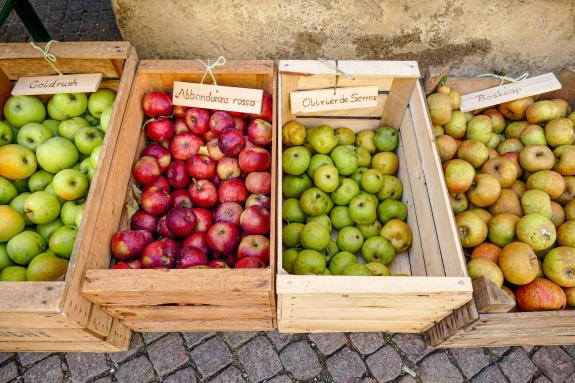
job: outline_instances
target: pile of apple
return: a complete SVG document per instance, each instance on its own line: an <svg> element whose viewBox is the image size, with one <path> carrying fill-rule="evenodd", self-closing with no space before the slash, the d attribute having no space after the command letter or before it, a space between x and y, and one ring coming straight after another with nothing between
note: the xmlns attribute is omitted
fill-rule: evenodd
<svg viewBox="0 0 575 383"><path fill-rule="evenodd" d="M130 217L130 229L116 233L111 240L111 250L118 262L112 267L117 269L216 268L265 268L269 263L270 253L269 232L270 228L271 156L273 104L271 95L264 92L261 113L257 115L173 106L170 95L162 92L152 91L143 96L142 107L145 115L152 118L145 123L145 134L148 141L133 169L133 178L138 184L139 209Z"/></svg>
<svg viewBox="0 0 575 383"><path fill-rule="evenodd" d="M282 141L285 148L282 155L283 176L282 181L283 196L282 211L282 241L285 248L282 259L282 268L293 275L353 275L357 276L390 275L388 267L393 261L397 252L406 251L412 244L412 233L405 221L408 208L400 201L403 190L402 182L395 176L399 165L398 157L394 152L399 142L399 135L396 129L381 126L377 131L364 130L356 134L346 127L335 130L327 124L307 129L296 121L289 121L282 127Z"/></svg>
<svg viewBox="0 0 575 383"><path fill-rule="evenodd" d="M11 96L4 105L5 121L0 121L0 281L50 281L64 278L73 249L77 232L85 206L85 201L98 161L99 154L110 119L116 94L113 90L101 89L89 95L82 93L56 94L51 97L46 106L37 96Z"/></svg>
<svg viewBox="0 0 575 383"><path fill-rule="evenodd" d="M566 101L559 99L537 101L529 97L501 104L496 107L465 114L459 111L459 93L444 86L427 99L446 182L461 244L470 256L467 267L471 278L487 277L515 300L519 310L530 311L563 309L566 305L575 307L575 188L575 115Z"/></svg>

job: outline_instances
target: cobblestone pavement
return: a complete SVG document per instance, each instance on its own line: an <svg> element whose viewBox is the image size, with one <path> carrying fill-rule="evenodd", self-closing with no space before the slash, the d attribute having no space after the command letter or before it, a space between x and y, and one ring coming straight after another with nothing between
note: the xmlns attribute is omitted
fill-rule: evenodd
<svg viewBox="0 0 575 383"><path fill-rule="evenodd" d="M475 349L427 350L419 335L377 333L286 335L276 333L231 332L227 333L156 333L134 334L130 350L124 353L105 354L83 353L0 353L0 383L16 382L41 383L65 382L130 383L164 382L169 383L218 382L224 383L255 382L283 383L294 382L396 382L449 383L454 382L575 383L575 346L491 348Z"/></svg>

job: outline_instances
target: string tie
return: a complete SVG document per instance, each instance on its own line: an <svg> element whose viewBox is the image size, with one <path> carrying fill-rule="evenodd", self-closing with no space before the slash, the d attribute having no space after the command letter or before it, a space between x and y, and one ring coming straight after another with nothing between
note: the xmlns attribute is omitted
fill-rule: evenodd
<svg viewBox="0 0 575 383"><path fill-rule="evenodd" d="M516 78L513 78L503 74L491 73L486 73L478 76L479 77L490 77L495 78L500 80L500 82L499 86L503 86L504 82L509 82L514 83L522 81L528 78L529 77L529 73L525 73L520 76Z"/></svg>
<svg viewBox="0 0 575 383"><path fill-rule="evenodd" d="M340 75L350 80L354 80L353 76L345 72L338 68L337 61L336 59L336 64L334 65L330 62L324 59L320 58L318 58L319 63L320 62L330 69L335 71L335 73L334 96L336 93L338 83L338 79Z"/></svg>
<svg viewBox="0 0 575 383"><path fill-rule="evenodd" d="M30 42L31 46L42 53L44 58L53 69L61 76L64 74L59 70L55 64L57 60L57 59L53 54L49 53L51 46L57 40L52 40L48 42L47 42L44 48L41 47L37 45L33 42Z"/></svg>
<svg viewBox="0 0 575 383"><path fill-rule="evenodd" d="M203 84L205 77L209 74L211 77L213 81L214 85L218 85L215 77L213 73L213 71L216 67L225 65L226 61L225 57L221 56L217 59L217 61L212 64L210 64L210 60L208 58L207 63L207 65L203 60L199 59L195 59L199 62L205 67L205 71L203 76L201 80L201 84Z"/></svg>

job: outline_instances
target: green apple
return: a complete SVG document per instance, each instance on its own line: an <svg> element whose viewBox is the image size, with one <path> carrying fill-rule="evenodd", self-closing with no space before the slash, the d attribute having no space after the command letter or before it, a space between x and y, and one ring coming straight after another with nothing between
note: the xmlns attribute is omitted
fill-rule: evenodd
<svg viewBox="0 0 575 383"><path fill-rule="evenodd" d="M7 251L7 247L6 243L0 243L0 271L7 267L12 266L16 265L15 264L10 258L8 255Z"/></svg>
<svg viewBox="0 0 575 383"><path fill-rule="evenodd" d="M48 242L52 234L61 227L65 225L59 217L51 222L44 224L37 225L36 230L43 238L46 242Z"/></svg>
<svg viewBox="0 0 575 383"><path fill-rule="evenodd" d="M26 198L24 205L24 212L26 217L32 222L36 224L45 224L51 222L59 216L60 212L60 203L58 199L47 191L39 191L33 193Z"/></svg>
<svg viewBox="0 0 575 383"><path fill-rule="evenodd" d="M370 271L372 275L377 276L390 276L391 274L390 270L384 265L378 262L370 262L365 265Z"/></svg>
<svg viewBox="0 0 575 383"><path fill-rule="evenodd" d="M39 123L28 123L19 129L17 137L17 143L31 150L35 151L38 146L53 137L52 131L44 125Z"/></svg>
<svg viewBox="0 0 575 383"><path fill-rule="evenodd" d="M316 222L322 225L330 234L332 230L332 224L330 219L328 215L326 214L322 214L318 216L308 217L307 216L306 223L312 222Z"/></svg>
<svg viewBox="0 0 575 383"><path fill-rule="evenodd" d="M46 110L41 100L35 96L11 96L4 105L4 115L7 121L12 125L18 129L28 123L35 122L40 123L46 118Z"/></svg>
<svg viewBox="0 0 575 383"><path fill-rule="evenodd" d="M47 252L40 254L33 259L28 266L27 273L27 281L52 281L61 280L65 277L68 265L68 261L57 257L51 253Z"/></svg>
<svg viewBox="0 0 575 383"><path fill-rule="evenodd" d="M76 224L75 223L76 216L78 212L84 204L83 200L76 201L67 201L62 204L62 206L60 215L62 222L66 225L72 226Z"/></svg>
<svg viewBox="0 0 575 383"><path fill-rule="evenodd" d="M296 275L323 275L326 267L325 259L323 255L317 251L311 249L307 249L300 252L295 260L293 268Z"/></svg>
<svg viewBox="0 0 575 383"><path fill-rule="evenodd" d="M113 105L107 107L102 111L100 119L100 127L103 132L107 132L107 130L109 126L110 121L113 110Z"/></svg>
<svg viewBox="0 0 575 383"><path fill-rule="evenodd" d="M310 155L309 150L302 146L294 146L284 151L282 155L282 168L285 173L296 176L304 173L307 169L310 163Z"/></svg>
<svg viewBox="0 0 575 383"><path fill-rule="evenodd" d="M333 202L329 196L330 195L328 195L324 193L324 196L326 200L326 205L327 205L325 210L324 213L329 215L329 214L334 206L335 206Z"/></svg>
<svg viewBox="0 0 575 383"><path fill-rule="evenodd" d="M332 165L323 165L317 169L314 174L314 183L316 187L327 193L335 191L339 185L339 176L338 171L336 167Z"/></svg>
<svg viewBox="0 0 575 383"><path fill-rule="evenodd" d="M3 121L0 121L0 147L6 145L10 144L13 142L14 136L12 129L10 125Z"/></svg>
<svg viewBox="0 0 575 383"><path fill-rule="evenodd" d="M360 184L363 173L369 169L365 167L359 167L356 172L353 173L350 178L355 181L358 185Z"/></svg>
<svg viewBox="0 0 575 383"><path fill-rule="evenodd" d="M347 128L339 128L335 130L335 135L338 140L338 145L353 145L355 142L355 134L351 129Z"/></svg>
<svg viewBox="0 0 575 383"><path fill-rule="evenodd" d="M367 169L362 176L360 182L362 189L370 193L374 194L379 192L383 186L383 181L382 174L378 170L374 169Z"/></svg>
<svg viewBox="0 0 575 383"><path fill-rule="evenodd" d="M330 220L334 228L339 230L345 227L354 225L354 223L349 216L349 210L348 206L335 206L330 213Z"/></svg>
<svg viewBox="0 0 575 383"><path fill-rule="evenodd" d="M58 136L59 134L59 130L58 130L60 122L60 121L49 119L48 119L42 122L43 125L49 128L52 133L53 136Z"/></svg>
<svg viewBox="0 0 575 383"><path fill-rule="evenodd" d="M18 192L16 188L11 181L5 178L0 176L0 205L6 205L10 203L18 194Z"/></svg>
<svg viewBox="0 0 575 383"><path fill-rule="evenodd" d="M310 222L305 224L299 235L299 241L303 248L315 250L320 251L327 247L329 243L330 239L330 234L326 228L321 224L317 222Z"/></svg>
<svg viewBox="0 0 575 383"><path fill-rule="evenodd" d="M78 228L80 228L83 215L86 207L86 203L83 203L79 208L77 212L76 211L75 222L75 226Z"/></svg>
<svg viewBox="0 0 575 383"><path fill-rule="evenodd" d="M45 251L47 247L46 242L39 234L34 231L23 231L10 239L7 244L7 252L12 261L19 265L26 265L37 255Z"/></svg>
<svg viewBox="0 0 575 383"><path fill-rule="evenodd" d="M58 111L66 116L67 119L80 116L86 112L88 105L88 101L87 97L85 93L59 93L61 94L56 94L50 99L53 103L53 107Z"/></svg>
<svg viewBox="0 0 575 383"><path fill-rule="evenodd" d="M52 181L55 175L44 170L39 170L32 175L28 180L28 187L31 192L35 192L44 190Z"/></svg>
<svg viewBox="0 0 575 383"><path fill-rule="evenodd" d="M328 201L329 197L322 191L315 187L313 187L303 192L300 199L300 206L303 212L308 216L317 216L327 212L328 206Z"/></svg>
<svg viewBox="0 0 575 383"><path fill-rule="evenodd" d="M70 119L62 121L58 127L58 135L67 139L73 141L77 132L81 129L90 126L87 120L81 117L75 117Z"/></svg>
<svg viewBox="0 0 575 383"><path fill-rule="evenodd" d="M32 193L28 192L25 192L18 195L11 201L9 206L11 207L23 216L24 216L27 225L32 224L32 223L24 214L24 205L26 198Z"/></svg>
<svg viewBox="0 0 575 383"><path fill-rule="evenodd" d="M94 173L96 171L92 168L91 163L91 159L88 157L83 160L75 165L74 168L78 170L87 177L89 177L90 172Z"/></svg>
<svg viewBox="0 0 575 383"><path fill-rule="evenodd" d="M77 230L75 227L66 225L61 227L54 232L51 236L49 240L49 246L50 250L60 258L69 259L73 251L75 239L76 239Z"/></svg>
<svg viewBox="0 0 575 383"><path fill-rule="evenodd" d="M302 223L290 223L282 228L282 243L288 248L298 247L299 243L299 236L301 232L305 225Z"/></svg>
<svg viewBox="0 0 575 383"><path fill-rule="evenodd" d="M116 92L110 89L104 89L100 89L90 95L88 101L88 109L91 115L99 119L106 108L113 107L114 101L116 96Z"/></svg>
<svg viewBox="0 0 575 383"><path fill-rule="evenodd" d="M356 135L356 146L361 147L365 149L371 154L375 153L377 149L375 145L374 139L375 135L374 131L370 130L363 130Z"/></svg>
<svg viewBox="0 0 575 383"><path fill-rule="evenodd" d="M369 238L379 234L381 230L382 226L382 224L377 220L376 220L370 224L357 224L356 226L361 232L364 238Z"/></svg>
<svg viewBox="0 0 575 383"><path fill-rule="evenodd" d="M16 266L9 266L4 269L0 274L0 281L10 281L14 282L21 281L26 281L27 271L26 267Z"/></svg>
<svg viewBox="0 0 575 383"><path fill-rule="evenodd" d="M52 184L55 191L59 197L65 200L75 200L83 197L87 193L89 185L86 176L76 169L64 169L57 173L54 177Z"/></svg>
<svg viewBox="0 0 575 383"><path fill-rule="evenodd" d="M321 125L313 129L309 136L308 141L310 145L311 145L315 152L319 153L326 154L330 152L336 147L338 143L338 139L335 135L334 130L331 126L327 125Z"/></svg>
<svg viewBox="0 0 575 383"><path fill-rule="evenodd" d="M377 206L373 199L368 196L364 194L360 194L352 199L350 202L349 207L350 218L357 224L367 224L371 223L376 220L377 216L376 214Z"/></svg>
<svg viewBox="0 0 575 383"><path fill-rule="evenodd" d="M324 255L326 259L326 263L329 263L332 258L336 254L340 251L335 240L331 239L330 240L328 245L323 251L323 255Z"/></svg>
<svg viewBox="0 0 575 383"><path fill-rule="evenodd" d="M301 209L299 205L299 200L294 198L290 198L283 201L282 206L282 219L287 222L290 223L294 222L301 223L305 222L305 215Z"/></svg>
<svg viewBox="0 0 575 383"><path fill-rule="evenodd" d="M299 251L296 249L291 248L284 251L282 255L282 268L289 273L292 274L294 273L294 264L297 257L299 255Z"/></svg>
<svg viewBox="0 0 575 383"><path fill-rule="evenodd" d="M377 208L377 214L382 224L385 225L389 220L393 219L397 219L405 221L407 214L407 209L406 205L399 201L391 199L386 199L379 204Z"/></svg>
<svg viewBox="0 0 575 383"><path fill-rule="evenodd" d="M333 150L330 155L332 159L340 174L346 176L352 175L358 168L358 149L351 145L345 145L343 146L339 146L334 149Z"/></svg>
<svg viewBox="0 0 575 383"><path fill-rule="evenodd" d="M300 198L304 191L312 187L313 184L311 178L306 174L304 173L298 176L283 175L282 180L282 192L284 197L293 198Z"/></svg>
<svg viewBox="0 0 575 383"><path fill-rule="evenodd" d="M342 274L342 275L347 276L371 276L373 275L371 271L365 265L358 263L354 264L352 264L347 266L344 270Z"/></svg>
<svg viewBox="0 0 575 383"><path fill-rule="evenodd" d="M323 274L321 275L328 276L332 275L328 268L326 266L326 269L325 269Z"/></svg>
<svg viewBox="0 0 575 383"><path fill-rule="evenodd" d="M389 198L393 199L400 200L402 196L403 188L402 182L396 177L391 175L382 175L383 185L381 189L377 194L378 199L381 201Z"/></svg>
<svg viewBox="0 0 575 383"><path fill-rule="evenodd" d="M331 198L333 202L337 205L348 205L353 198L360 194L360 190L358 185L353 179L349 178L343 178L339 186L335 191L331 193Z"/></svg>
<svg viewBox="0 0 575 383"><path fill-rule="evenodd" d="M29 191L28 186L28 179L22 179L18 180L13 180L12 183L16 188L18 192L19 193L23 193Z"/></svg>
<svg viewBox="0 0 575 383"><path fill-rule="evenodd" d="M16 235L24 230L26 223L24 218L17 210L12 207L8 205L0 205L0 217L3 217L0 221L0 242L6 242L12 238Z"/></svg>
<svg viewBox="0 0 575 383"><path fill-rule="evenodd" d="M375 205L376 207L379 203L379 201L376 195L371 193L369 193L365 191L361 191L360 194L360 196L364 196L373 202Z"/></svg>
<svg viewBox="0 0 575 383"><path fill-rule="evenodd" d="M376 131L374 138L374 142L377 149L381 152L389 152L393 151L397 148L399 141L399 135L397 130L391 127L381 127Z"/></svg>
<svg viewBox="0 0 575 383"><path fill-rule="evenodd" d="M316 154L311 157L311 158L309 166L307 170L307 174L312 180L315 174L315 173L318 168L324 165L334 165L334 164L330 156L325 154Z"/></svg>
<svg viewBox="0 0 575 383"><path fill-rule="evenodd" d="M47 106L47 111L50 118L54 120L61 121L68 119L68 118L65 114L61 112L55 107L53 102L53 98L51 98L48 103Z"/></svg>
<svg viewBox="0 0 575 383"><path fill-rule="evenodd" d="M62 170L70 168L74 166L78 160L79 154L73 142L62 137L54 137L39 146L36 151L36 157L41 168L51 173L57 173Z"/></svg>
<svg viewBox="0 0 575 383"><path fill-rule="evenodd" d="M371 155L364 147L359 147L358 149L357 147L358 165L360 167L369 167L371 163L372 160Z"/></svg>
<svg viewBox="0 0 575 383"><path fill-rule="evenodd" d="M395 257L395 250L391 243L386 239L380 236L374 236L367 239L364 243L361 249L362 255L364 259L368 262L379 262L387 266L392 263Z"/></svg>
<svg viewBox="0 0 575 383"><path fill-rule="evenodd" d="M90 161L90 165L93 170L96 170L100 154L102 147L102 145L97 145L99 146L95 147L90 155L89 159Z"/></svg>
<svg viewBox="0 0 575 383"><path fill-rule="evenodd" d="M352 264L357 264L358 260L356 256L352 253L345 251L341 251L333 256L329 264L329 269L332 275L342 275L345 268Z"/></svg>
<svg viewBox="0 0 575 383"><path fill-rule="evenodd" d="M348 226L341 229L338 233L337 241L336 242L339 248L343 251L347 251L351 253L355 253L359 251L363 245L364 239L363 235L359 229L353 226Z"/></svg>
<svg viewBox="0 0 575 383"><path fill-rule="evenodd" d="M88 112L81 116L90 124L90 126L96 127L100 129L100 120L96 117L93 116Z"/></svg>
<svg viewBox="0 0 575 383"><path fill-rule="evenodd" d="M104 137L103 131L93 127L86 127L81 129L74 135L74 141L79 152L87 156L91 155L92 151L97 147L102 145Z"/></svg>

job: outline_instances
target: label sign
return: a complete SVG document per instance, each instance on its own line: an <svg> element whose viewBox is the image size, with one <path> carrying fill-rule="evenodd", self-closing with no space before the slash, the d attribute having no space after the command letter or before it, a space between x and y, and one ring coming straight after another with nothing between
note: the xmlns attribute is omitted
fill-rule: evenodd
<svg viewBox="0 0 575 383"><path fill-rule="evenodd" d="M95 74L78 74L74 75L26 77L19 78L12 91L12 95L16 96L21 95L35 95L65 93L94 92L98 90L102 77L101 73Z"/></svg>
<svg viewBox="0 0 575 383"><path fill-rule="evenodd" d="M551 91L556 90L561 88L561 84L553 73L549 73L530 78L517 82L491 88L468 94L461 96L460 111L466 112L484 108L526 97L544 93Z"/></svg>
<svg viewBox="0 0 575 383"><path fill-rule="evenodd" d="M378 96L378 86L366 86L364 87L358 87L336 88L335 93L333 88L329 89L291 92L290 97L292 113L309 112L313 112L371 107L377 106Z"/></svg>
<svg viewBox="0 0 575 383"><path fill-rule="evenodd" d="M173 87L173 104L183 106L239 112L254 114L260 114L262 105L263 90L259 89L254 89L203 84L180 82L175 81Z"/></svg>

